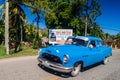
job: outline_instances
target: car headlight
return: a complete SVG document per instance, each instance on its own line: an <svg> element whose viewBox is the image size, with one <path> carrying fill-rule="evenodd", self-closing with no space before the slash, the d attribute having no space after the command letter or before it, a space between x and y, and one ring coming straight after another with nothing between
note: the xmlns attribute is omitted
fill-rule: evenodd
<svg viewBox="0 0 120 80"><path fill-rule="evenodd" d="M68 63L69 57L68 55L64 55L64 63Z"/></svg>

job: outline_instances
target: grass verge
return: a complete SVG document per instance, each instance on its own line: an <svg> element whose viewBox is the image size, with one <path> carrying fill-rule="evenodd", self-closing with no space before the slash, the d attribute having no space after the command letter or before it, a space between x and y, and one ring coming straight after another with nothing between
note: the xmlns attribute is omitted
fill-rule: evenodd
<svg viewBox="0 0 120 80"><path fill-rule="evenodd" d="M2 45L0 45L0 59L7 58L15 57L26 56L33 56L38 54L38 49L32 49L31 47L27 47L23 46L21 51L17 52L18 53L13 53L13 50L10 50L10 54L8 56L5 52L5 47Z"/></svg>

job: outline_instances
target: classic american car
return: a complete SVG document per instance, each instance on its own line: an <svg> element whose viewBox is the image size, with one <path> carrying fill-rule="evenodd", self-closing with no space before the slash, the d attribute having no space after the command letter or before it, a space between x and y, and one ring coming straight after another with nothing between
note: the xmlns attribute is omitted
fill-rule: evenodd
<svg viewBox="0 0 120 80"><path fill-rule="evenodd" d="M63 45L52 45L45 48L40 48L39 50L39 54L38 58L39 64L46 67L51 69L55 71L67 73L70 73L72 77L73 76L77 76L82 68L86 67L99 62L103 62L105 65L108 61L108 57L112 55L112 50L111 48L104 45L103 44L102 40L98 38L95 37L78 36L70 38L71 39L72 39L70 44L66 43Z"/></svg>

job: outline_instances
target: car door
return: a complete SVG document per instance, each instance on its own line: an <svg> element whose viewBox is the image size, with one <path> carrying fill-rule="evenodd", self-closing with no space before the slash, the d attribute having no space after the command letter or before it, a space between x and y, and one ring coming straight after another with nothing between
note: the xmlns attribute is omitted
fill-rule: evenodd
<svg viewBox="0 0 120 80"><path fill-rule="evenodd" d="M84 65L85 67L93 64L97 62L98 62L99 58L98 60L99 55L98 57L99 53L99 50L96 45L96 41L94 40L93 40L89 41L89 42L87 50L82 57L83 57L84 61Z"/></svg>
<svg viewBox="0 0 120 80"><path fill-rule="evenodd" d="M90 45L92 45L92 47L89 47L89 48L90 55L89 53L90 56L91 61L90 59L91 63L92 64L99 62L101 58L100 53L100 49L101 48L97 47L97 40L91 40L89 44Z"/></svg>
<svg viewBox="0 0 120 80"><path fill-rule="evenodd" d="M104 55L103 51L105 50L102 50L106 48L104 47L103 46L103 42L101 40L97 40L97 47L99 51L98 55L99 57L98 56L99 61L98 59L99 62L103 60L104 59Z"/></svg>

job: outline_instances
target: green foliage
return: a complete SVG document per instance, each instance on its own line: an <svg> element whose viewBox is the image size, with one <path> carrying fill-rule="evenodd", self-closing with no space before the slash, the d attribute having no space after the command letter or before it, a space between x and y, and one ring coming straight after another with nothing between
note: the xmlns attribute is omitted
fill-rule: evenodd
<svg viewBox="0 0 120 80"><path fill-rule="evenodd" d="M100 27L97 23L94 23L92 27L90 29L90 34L91 36L98 37L104 39L104 33Z"/></svg>
<svg viewBox="0 0 120 80"><path fill-rule="evenodd" d="M23 46L23 48L22 46L23 50L19 52L15 53L17 54L10 53L8 56L5 51L5 47L2 45L0 45L0 59L5 58L17 57L24 56L33 56L38 54L38 49L33 49L30 47Z"/></svg>
<svg viewBox="0 0 120 80"><path fill-rule="evenodd" d="M54 27L58 25L58 19L56 15L54 14L56 13L50 12L49 12L45 14L45 19L47 24L47 28L56 28Z"/></svg>
<svg viewBox="0 0 120 80"><path fill-rule="evenodd" d="M9 1L9 29L10 41L20 41L22 33L21 35L21 29L24 25L26 21L26 16L24 11L21 6L21 4L22 4L24 0L18 0L14 1ZM2 19L4 19L5 15L5 10L3 7L2 13L1 17L2 15ZM5 7L4 3L3 6L4 7Z"/></svg>
<svg viewBox="0 0 120 80"><path fill-rule="evenodd" d="M0 45L0 56L2 56L6 55L5 48L3 45Z"/></svg>
<svg viewBox="0 0 120 80"><path fill-rule="evenodd" d="M47 12L45 15L45 19L48 25L48 28L68 28L68 24L70 17L70 8L68 3L64 1L62 2L59 1L57 7L54 8L52 12Z"/></svg>
<svg viewBox="0 0 120 80"><path fill-rule="evenodd" d="M50 2L54 8L53 7L50 9L52 10L46 13L45 14L45 18L47 25L48 28L56 29L60 28L65 29L73 29L74 31L74 35L84 35L84 29L86 21L86 15L88 18L87 22L89 23L88 26L88 30L90 34L90 28L94 22L97 17L101 14L100 5L98 2L99 1L93 0L69 0L71 1L65 0L61 0L57 2L56 1L52 1Z"/></svg>
<svg viewBox="0 0 120 80"><path fill-rule="evenodd" d="M39 35L38 36L40 37L36 38L37 37L36 33L37 35L37 30L33 24L27 24L26 26L25 24L24 31L23 35L24 33L23 40L23 41L31 43L33 44L31 44L34 49L36 49L40 47L41 45L41 40L42 34L40 33L42 33L40 29L39 31ZM45 33L44 32L44 34L45 34ZM38 39L38 40L37 41L37 39Z"/></svg>
<svg viewBox="0 0 120 80"><path fill-rule="evenodd" d="M79 19L80 18L73 18L69 24L69 26L73 29L74 35L79 35L81 33L80 30L80 25L81 27L80 23L81 23Z"/></svg>
<svg viewBox="0 0 120 80"><path fill-rule="evenodd" d="M23 35L23 41L29 42L33 43L33 48L37 48L41 46L41 37L46 36L44 37L48 36L48 31L47 29L43 30L40 31L38 22L43 19L39 15L40 13L44 14L48 30L49 29L73 29L73 34L76 35L84 35L86 19L87 16L88 30L88 34L92 36L100 37L104 38L103 33L103 32L100 27L95 21L97 17L101 15L101 11L99 2L96 0L31 0L33 1L25 0L27 1L22 0L18 0L14 1L15 0L11 0L9 1L10 5L9 10L10 11L9 13L10 19L9 17L10 27L9 25L10 33L10 40L15 41L20 41L22 35ZM35 20L37 23L37 27L34 27L36 26L30 24L26 24L26 18L27 20L25 13L22 8L21 5L28 6L26 7L30 8L32 15L33 13L36 17ZM4 30L5 29L0 27L0 39L3 39L4 35L3 35ZM3 11L3 15L5 12L6 11ZM42 35L42 36L39 35L43 34ZM21 32L22 30L22 33Z"/></svg>
<svg viewBox="0 0 120 80"><path fill-rule="evenodd" d="M21 30L25 28L23 27L26 21L26 16L24 11L20 5L21 3L22 2L17 0L16 2L12 1L14 2L9 2L10 6L9 9L10 7L10 13L9 11L10 19L9 17L10 27L10 40L15 41L20 41L22 35Z"/></svg>
<svg viewBox="0 0 120 80"><path fill-rule="evenodd" d="M0 18L0 44L1 44L3 40L4 42L4 27L3 22Z"/></svg>
<svg viewBox="0 0 120 80"><path fill-rule="evenodd" d="M60 2L59 0L57 7L54 8L52 12L49 12L45 14L45 19L48 26L46 27L51 28L58 28L56 29L61 28L68 28L68 24L67 26L70 16L68 15L70 14L69 5L67 2Z"/></svg>
<svg viewBox="0 0 120 80"><path fill-rule="evenodd" d="M26 24L24 28L24 31L23 35L24 33L23 40L24 41L26 41L33 42L33 41L36 36L36 30L33 24Z"/></svg>
<svg viewBox="0 0 120 80"><path fill-rule="evenodd" d="M120 31L115 37L116 39L120 41Z"/></svg>
<svg viewBox="0 0 120 80"><path fill-rule="evenodd" d="M48 29L46 28L42 29L41 30L42 37L48 37Z"/></svg>
<svg viewBox="0 0 120 80"><path fill-rule="evenodd" d="M43 12L49 9L48 5L48 1L46 0L33 0L33 2L31 4L29 1L29 7L32 13L36 15L36 11L37 12L40 13L38 12Z"/></svg>
<svg viewBox="0 0 120 80"><path fill-rule="evenodd" d="M106 33L103 35L105 36L105 40L110 40L111 36L110 34Z"/></svg>

